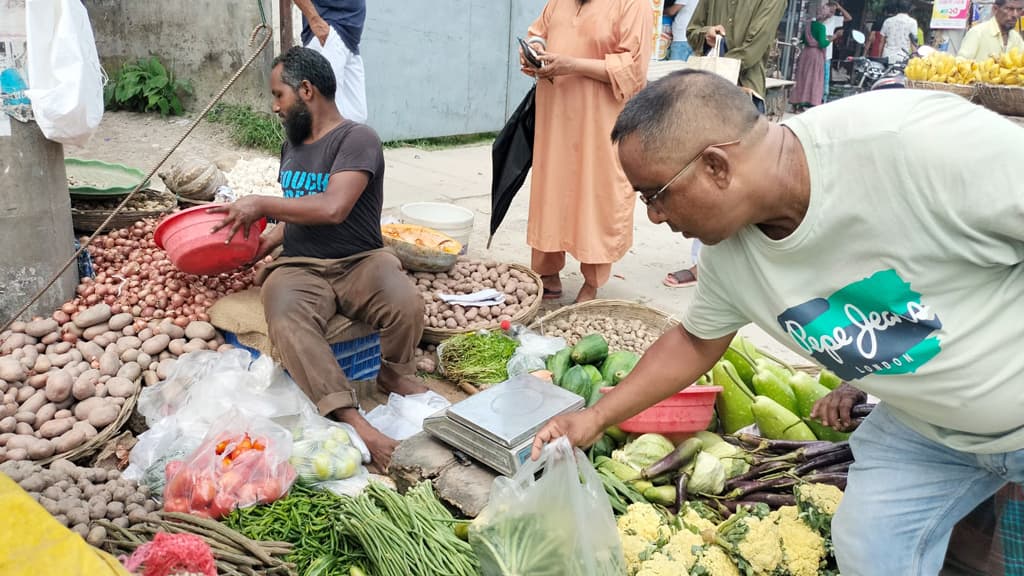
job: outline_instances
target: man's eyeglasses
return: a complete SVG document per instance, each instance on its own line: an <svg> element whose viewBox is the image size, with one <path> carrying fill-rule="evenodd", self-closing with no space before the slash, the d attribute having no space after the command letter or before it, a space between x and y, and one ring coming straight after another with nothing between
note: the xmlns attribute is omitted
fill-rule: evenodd
<svg viewBox="0 0 1024 576"><path fill-rule="evenodd" d="M648 195L638 190L640 199L645 205L650 206L673 184L711 148L719 148L737 144L741 142L742 138L731 141L707 146L688 162L663 186L654 193Z"/></svg>

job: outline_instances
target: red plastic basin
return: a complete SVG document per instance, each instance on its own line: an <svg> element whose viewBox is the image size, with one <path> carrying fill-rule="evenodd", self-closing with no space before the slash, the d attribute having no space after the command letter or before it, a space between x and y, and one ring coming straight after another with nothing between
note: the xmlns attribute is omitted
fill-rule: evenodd
<svg viewBox="0 0 1024 576"><path fill-rule="evenodd" d="M712 420L716 397L723 388L716 386L699 386L693 385L626 420L619 424L619 428L625 432L637 434L648 433L657 433L665 435L697 432L706 429ZM604 388L601 393L606 393L612 388Z"/></svg>
<svg viewBox="0 0 1024 576"><path fill-rule="evenodd" d="M208 204L187 209L170 215L160 222L154 232L155 243L168 254L169 260L182 272L199 275L214 275L231 271L251 261L258 251L260 235L266 226L266 220L262 219L250 226L248 240L241 231L236 232L230 243L225 244L229 234L230 226L211 234L212 227L224 220L224 214L208 214L207 209L218 204Z"/></svg>

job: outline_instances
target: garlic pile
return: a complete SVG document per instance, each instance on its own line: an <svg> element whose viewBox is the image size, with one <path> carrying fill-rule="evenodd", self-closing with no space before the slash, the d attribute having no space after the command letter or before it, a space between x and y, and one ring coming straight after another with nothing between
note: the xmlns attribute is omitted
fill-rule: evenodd
<svg viewBox="0 0 1024 576"><path fill-rule="evenodd" d="M274 196L282 196L282 189L278 182L279 168L279 159L270 157L260 157L256 158L239 160L227 174L228 184L238 197L254 194Z"/></svg>

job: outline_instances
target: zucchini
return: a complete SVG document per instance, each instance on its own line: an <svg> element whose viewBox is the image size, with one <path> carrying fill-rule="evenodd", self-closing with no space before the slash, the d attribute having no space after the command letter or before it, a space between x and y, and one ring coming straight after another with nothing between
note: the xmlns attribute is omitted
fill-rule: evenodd
<svg viewBox="0 0 1024 576"><path fill-rule="evenodd" d="M546 364L547 370L552 373L552 382L557 385L561 385L561 380L565 373L569 368L571 364L571 357L572 349L567 347L561 350L555 354L548 357Z"/></svg>
<svg viewBox="0 0 1024 576"><path fill-rule="evenodd" d="M604 381L613 386L619 383L635 366L640 359L635 353L628 351L617 351L609 354L601 366L601 371Z"/></svg>
<svg viewBox="0 0 1024 576"><path fill-rule="evenodd" d="M584 336L573 348L571 355L572 361L577 365L598 364L603 362L608 355L608 344L604 337L597 333Z"/></svg>

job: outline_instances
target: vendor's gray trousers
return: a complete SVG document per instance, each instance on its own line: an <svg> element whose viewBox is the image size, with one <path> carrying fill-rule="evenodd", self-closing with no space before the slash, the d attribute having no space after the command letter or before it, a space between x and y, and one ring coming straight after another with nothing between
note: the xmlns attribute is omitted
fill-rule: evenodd
<svg viewBox="0 0 1024 576"><path fill-rule="evenodd" d="M326 324L336 314L369 325L380 331L382 362L400 374L413 374L414 351L422 335L424 320L424 305L421 295L404 271L399 260L390 250L382 249L339 260L288 257L278 258L264 270L261 294L270 338L290 374L324 416L338 409L359 406L355 391L341 369L325 337Z"/></svg>
<svg viewBox="0 0 1024 576"><path fill-rule="evenodd" d="M878 405L849 440L856 461L850 467L847 488L831 526L836 556L842 576L934 576L940 573L952 529L956 523L1008 482L1024 483L1024 450L997 454L974 454L956 451L925 438L901 422L884 403Z"/></svg>

